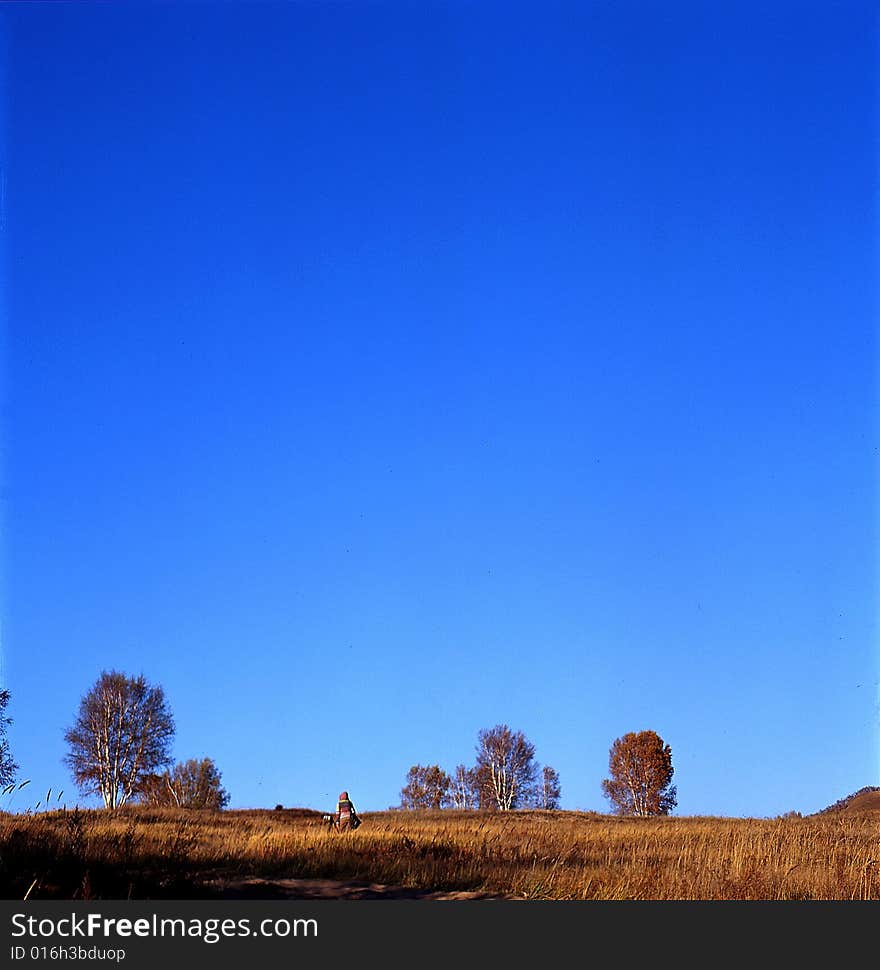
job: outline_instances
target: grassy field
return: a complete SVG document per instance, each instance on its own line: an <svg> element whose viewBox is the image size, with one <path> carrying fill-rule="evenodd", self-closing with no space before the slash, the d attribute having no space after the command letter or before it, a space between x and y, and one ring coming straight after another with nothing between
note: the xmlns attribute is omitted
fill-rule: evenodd
<svg viewBox="0 0 880 970"><path fill-rule="evenodd" d="M698 899L853 900L880 899L880 815L875 811L830 813L816 816L772 819L682 818L626 819L592 813L527 811L506 813L432 812L367 813L359 831L343 835L324 830L319 813L303 809L203 812L129 807L117 812L72 810L0 816L0 895L6 899L41 898L212 898L208 882L245 877L366 881L438 891L475 891L509 894L521 899Z"/></svg>

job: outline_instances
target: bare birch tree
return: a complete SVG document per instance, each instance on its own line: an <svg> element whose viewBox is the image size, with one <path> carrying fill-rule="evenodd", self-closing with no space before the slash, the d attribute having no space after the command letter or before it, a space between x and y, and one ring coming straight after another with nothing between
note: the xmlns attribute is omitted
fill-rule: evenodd
<svg viewBox="0 0 880 970"><path fill-rule="evenodd" d="M174 724L161 687L149 685L143 676L129 677L116 671L104 671L96 683L82 699L75 724L64 733L70 750L64 759L83 794L99 794L107 808L114 809L124 804L138 791L139 783L145 775L171 763L170 744L174 734Z"/></svg>
<svg viewBox="0 0 880 970"><path fill-rule="evenodd" d="M448 797L451 807L464 810L474 809L479 806L479 799L477 773L475 769L459 764L451 777Z"/></svg>
<svg viewBox="0 0 880 970"><path fill-rule="evenodd" d="M535 801L536 807L548 810L555 810L559 808L559 802L561 791L559 776L555 769L546 765L542 770L536 790L536 796Z"/></svg>
<svg viewBox="0 0 880 970"><path fill-rule="evenodd" d="M478 737L476 770L480 779L483 797L480 802L491 804L500 811L509 811L526 803L533 792L537 771L534 745L519 731L514 732L507 725L501 724L489 729L480 730Z"/></svg>

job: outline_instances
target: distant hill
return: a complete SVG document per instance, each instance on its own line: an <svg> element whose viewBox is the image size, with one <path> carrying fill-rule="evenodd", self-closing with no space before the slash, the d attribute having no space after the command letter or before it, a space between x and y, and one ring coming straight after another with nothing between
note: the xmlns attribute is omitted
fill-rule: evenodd
<svg viewBox="0 0 880 970"><path fill-rule="evenodd" d="M829 813L842 812L849 814L858 812L880 810L880 786L866 786L816 813L818 815Z"/></svg>

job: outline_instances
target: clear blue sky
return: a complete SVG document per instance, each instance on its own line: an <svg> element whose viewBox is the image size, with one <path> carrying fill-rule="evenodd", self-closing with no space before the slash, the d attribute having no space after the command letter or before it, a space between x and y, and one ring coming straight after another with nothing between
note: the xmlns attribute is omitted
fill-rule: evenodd
<svg viewBox="0 0 880 970"><path fill-rule="evenodd" d="M477 731L502 722L524 732L561 778L564 808L607 810L600 788L615 737L653 728L672 746L681 814L763 815L816 810L865 785L880 784L876 612L876 163L877 20L872 3L330 3L11 4L2 11L5 72L3 114L3 680L12 693L12 749L31 785L10 806L24 810L51 786L75 800L61 735L103 668L142 674L164 688L176 720L175 758L213 756L236 807L291 805L328 809L345 787L361 811L393 806L412 763L472 764Z"/></svg>

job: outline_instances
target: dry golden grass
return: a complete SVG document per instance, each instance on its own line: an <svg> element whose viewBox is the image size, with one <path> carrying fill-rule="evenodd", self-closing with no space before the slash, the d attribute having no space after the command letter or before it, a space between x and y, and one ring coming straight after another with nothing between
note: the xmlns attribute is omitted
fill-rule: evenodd
<svg viewBox="0 0 880 970"><path fill-rule="evenodd" d="M387 883L433 891L474 891L510 894L522 899L880 900L880 814L874 811L776 819L683 818L627 819L590 813L552 812L473 813L448 811L368 813L359 831L343 835L324 830L318 813L307 810L202 812L129 807L118 812L86 811L0 816L0 894L5 898L43 898L210 897L207 880L253 877L284 879L310 878Z"/></svg>

